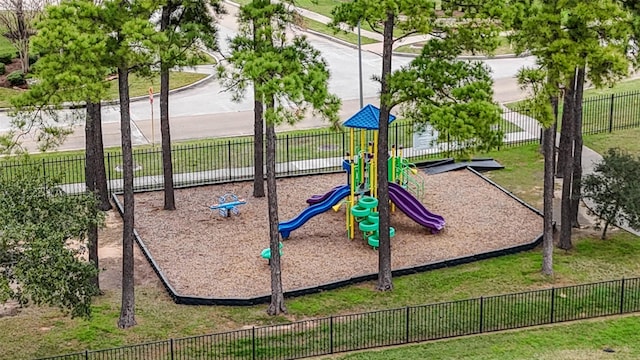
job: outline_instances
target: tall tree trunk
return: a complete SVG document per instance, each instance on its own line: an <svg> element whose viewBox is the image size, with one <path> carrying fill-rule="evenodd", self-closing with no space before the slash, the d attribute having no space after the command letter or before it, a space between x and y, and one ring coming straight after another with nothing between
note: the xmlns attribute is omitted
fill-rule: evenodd
<svg viewBox="0 0 640 360"><path fill-rule="evenodd" d="M260 94L258 94L254 85L254 173L253 196L257 198L265 196L264 185L264 156L263 152L264 146L264 133L263 129L264 125L263 116L264 109Z"/></svg>
<svg viewBox="0 0 640 360"><path fill-rule="evenodd" d="M171 145L169 115L169 67L163 62L161 63L160 84L160 120L162 144L162 157L164 181L164 210L175 210L175 200L172 163ZM162 8L160 30L164 32L170 26L170 17L174 5L170 2Z"/></svg>
<svg viewBox="0 0 640 360"><path fill-rule="evenodd" d="M563 99L563 108L560 138L556 169L556 178L563 178L566 169L570 169L566 171L566 173L570 172L571 166L570 167L571 162L568 157L573 151L572 135L573 129L574 86L573 88L574 79L572 78L569 85L565 89Z"/></svg>
<svg viewBox="0 0 640 360"><path fill-rule="evenodd" d="M392 274L390 239L389 229L390 227L390 217L388 173L388 123L390 115L390 108L387 102L387 97L389 93L388 77L391 73L393 34L393 29L395 20L395 16L392 10L388 10L386 19L384 23L383 40L383 50L381 93L377 157L377 190L379 221L379 247L378 251L379 259L379 267L377 289L381 291L388 291L393 289Z"/></svg>
<svg viewBox="0 0 640 360"><path fill-rule="evenodd" d="M542 273L546 275L553 275L553 269L553 195L555 182L554 181L555 147L555 133L556 125L543 129L543 144L542 144L544 160L543 209L543 245L542 268ZM552 109L557 109L558 97L551 97Z"/></svg>
<svg viewBox="0 0 640 360"><path fill-rule="evenodd" d="M100 120L100 103L95 103L87 100L86 107L85 142L85 182L87 190L92 196L97 196L96 187L96 168L99 162L97 157L95 149L97 145L95 141L95 134L96 122ZM97 224L92 223L89 227L87 234L88 240L88 254L89 262L93 264L98 271L93 280L96 289L100 290L99 277L98 237L98 229ZM98 209L92 209L93 212Z"/></svg>
<svg viewBox="0 0 640 360"><path fill-rule="evenodd" d="M121 311L118 323L118 328L128 328L136 325L135 314L134 269L134 251L133 247L134 243L134 225L135 219L134 215L133 160L131 134L130 111L130 104L128 80L128 68L121 64L118 69L118 77L121 123L121 141L123 162L122 166L123 172L124 208L122 278L122 288Z"/></svg>
<svg viewBox="0 0 640 360"><path fill-rule="evenodd" d="M543 145L544 163L543 208L543 250L542 273L546 275L553 275L553 204L554 180L553 168L554 158L554 145L553 138L554 127L550 127L543 130Z"/></svg>
<svg viewBox="0 0 640 360"><path fill-rule="evenodd" d="M95 146L93 148L95 156L95 162L94 166L95 174L94 180L95 180L96 193L100 200L99 209L106 212L112 208L110 201L105 166L105 160L103 138L102 132L101 109L101 103L96 103L97 106L94 109L94 134L93 138Z"/></svg>
<svg viewBox="0 0 640 360"><path fill-rule="evenodd" d="M573 156L574 134L575 127L574 123L575 119L574 114L574 110L576 101L575 94L575 85L576 77L574 73L565 89L564 99L561 142L564 141L564 148L560 149L559 158L562 158L564 163L562 169L559 168L555 170L563 174L561 202L560 237L558 247L567 251L572 248L571 231L572 233L571 214L571 204Z"/></svg>
<svg viewBox="0 0 640 360"><path fill-rule="evenodd" d="M614 210L610 213L613 214L610 218L605 219L605 225L603 229L603 231L600 238L602 240L606 240L606 236L609 226L615 219L615 214L617 214L619 210L619 206L620 205L616 204Z"/></svg>
<svg viewBox="0 0 640 360"><path fill-rule="evenodd" d="M577 72L576 79L574 115L574 150L573 157L571 205L570 217L572 227L578 228L580 225L578 219L579 206L581 198L582 174L582 150L583 146L582 127L582 108L584 88L585 72L585 67L580 67Z"/></svg>
<svg viewBox="0 0 640 360"><path fill-rule="evenodd" d="M264 146L264 138L263 134L264 122L263 118L264 108L262 96L258 91L259 83L254 83L254 173L253 196L257 198L263 197L265 196L264 185L264 156L263 152ZM256 51L258 51L258 45L262 42L259 38L256 30L258 25L256 20L252 19L252 25L253 29L252 33L254 46L256 47Z"/></svg>
<svg viewBox="0 0 640 360"><path fill-rule="evenodd" d="M27 29L27 23L24 12L24 4L23 0L18 0L15 2L16 6L16 14L17 36L16 42L21 63L22 69L25 74L29 72L29 58L28 54L29 50L29 35Z"/></svg>
<svg viewBox="0 0 640 360"><path fill-rule="evenodd" d="M284 301L283 289L281 277L281 261L279 249L280 237L278 229L279 222L278 215L277 189L276 180L276 141L275 124L271 123L267 123L266 128L267 188L268 206L269 228L270 252L271 256L270 260L271 280L271 301L267 311L268 315L276 315L287 311ZM272 95L267 101L267 111L274 109L275 102Z"/></svg>

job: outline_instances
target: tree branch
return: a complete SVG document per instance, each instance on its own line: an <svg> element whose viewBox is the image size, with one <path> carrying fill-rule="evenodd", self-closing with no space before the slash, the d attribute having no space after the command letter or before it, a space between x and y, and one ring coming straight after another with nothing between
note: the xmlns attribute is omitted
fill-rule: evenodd
<svg viewBox="0 0 640 360"><path fill-rule="evenodd" d="M371 21L367 19L366 22L368 24L372 31L381 35L383 35L383 31L376 27Z"/></svg>
<svg viewBox="0 0 640 360"><path fill-rule="evenodd" d="M414 30L404 34L393 40L393 43L395 43L401 40L410 36L418 33L419 32Z"/></svg>

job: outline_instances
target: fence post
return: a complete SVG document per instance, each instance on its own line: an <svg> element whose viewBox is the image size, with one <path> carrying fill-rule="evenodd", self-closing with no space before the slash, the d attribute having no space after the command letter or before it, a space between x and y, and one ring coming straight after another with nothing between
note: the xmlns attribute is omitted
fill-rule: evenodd
<svg viewBox="0 0 640 360"><path fill-rule="evenodd" d="M331 315L330 318L330 354L333 354L334 352L333 327L333 323L334 323L333 319L333 315Z"/></svg>
<svg viewBox="0 0 640 360"><path fill-rule="evenodd" d="M480 311L479 318L479 332L482 333L484 329L483 330L484 314L484 299L481 295L480 300L480 306L479 313Z"/></svg>
<svg viewBox="0 0 640 360"><path fill-rule="evenodd" d="M554 314L555 308L555 287L552 287L551 292L551 296L550 315L550 323L554 323Z"/></svg>
<svg viewBox="0 0 640 360"><path fill-rule="evenodd" d="M170 359L173 360L174 360L174 340L172 337L170 340Z"/></svg>
<svg viewBox="0 0 640 360"><path fill-rule="evenodd" d="M624 295L625 287L625 279L623 276L621 283L621 292L619 308L619 313L622 314L624 313L624 299L625 293Z"/></svg>
<svg viewBox="0 0 640 360"><path fill-rule="evenodd" d="M289 143L289 134L286 134L286 139L285 137L286 143L286 153L287 171L287 175L291 174L290 173L290 162Z"/></svg>
<svg viewBox="0 0 640 360"><path fill-rule="evenodd" d="M232 178L232 173L231 175L232 170L231 161L231 140L228 140L228 164L229 176L229 180L233 179Z"/></svg>
<svg viewBox="0 0 640 360"><path fill-rule="evenodd" d="M611 133L613 129L613 122L614 104L615 96L612 92L610 102L609 121L609 133Z"/></svg>
<svg viewBox="0 0 640 360"><path fill-rule="evenodd" d="M45 182L46 185L46 178L47 180L46 173L46 169L45 167L46 165L44 157L42 160L42 170L43 178Z"/></svg>
<svg viewBox="0 0 640 360"><path fill-rule="evenodd" d="M406 327L405 325L406 334L405 343L409 343L410 337L410 309L408 305L406 308ZM397 127L396 125L396 129L397 131Z"/></svg>
<svg viewBox="0 0 640 360"><path fill-rule="evenodd" d="M88 350L85 350L85 360L88 360L89 359L89 355Z"/></svg>
<svg viewBox="0 0 640 360"><path fill-rule="evenodd" d="M397 148L401 145L398 136L398 124L396 121L395 126L395 140L396 148Z"/></svg>
<svg viewBox="0 0 640 360"><path fill-rule="evenodd" d="M107 152L107 182L108 192L110 196L113 192L112 191L112 175L111 168L112 170L111 161L111 154Z"/></svg>
<svg viewBox="0 0 640 360"><path fill-rule="evenodd" d="M543 129L542 127L540 129L539 142L540 146L543 142Z"/></svg>
<svg viewBox="0 0 640 360"><path fill-rule="evenodd" d="M256 358L256 345L255 330L255 326L253 326L252 329L252 359L255 360Z"/></svg>

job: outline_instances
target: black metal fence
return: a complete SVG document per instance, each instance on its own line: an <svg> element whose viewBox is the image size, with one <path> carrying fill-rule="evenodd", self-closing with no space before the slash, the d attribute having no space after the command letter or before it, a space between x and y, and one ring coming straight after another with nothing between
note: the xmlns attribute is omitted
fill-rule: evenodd
<svg viewBox="0 0 640 360"><path fill-rule="evenodd" d="M634 278L501 295L355 314L334 316L279 325L274 325L194 337L175 339L103 350L94 350L47 358L45 360L114 360L118 359L137 360L245 359L249 360L270 359L296 359L364 349L440 339L548 324L636 312L640 312L640 278Z"/></svg>
<svg viewBox="0 0 640 360"><path fill-rule="evenodd" d="M172 148L172 159L175 187L180 187L234 181L249 180L253 178L254 141L252 137L213 139L191 145L177 145ZM280 134L277 139L277 176L288 176L340 171L345 153L349 152L350 136L349 131L339 132L328 130L318 130L300 134ZM435 146L430 141L431 137L429 133L423 136L416 133L413 126L407 123L396 123L391 126L389 143L403 148L404 156L413 161L433 159L455 152L455 140ZM85 169L85 158L81 155L42 159L31 163L47 176L58 178L68 192L84 191ZM161 148L134 149L134 187L136 191L161 189L163 185L163 172ZM122 157L120 151L106 151L105 156L105 165L109 191L118 192L122 187L122 175L121 171ZM512 123L505 131L509 137L509 145L519 144L538 141L538 136L519 131ZM0 161L0 175L5 176L12 176L17 172L24 171L24 163L8 160ZM364 141L369 141L372 134L367 134ZM356 133L356 141L360 141L360 134Z"/></svg>
<svg viewBox="0 0 640 360"><path fill-rule="evenodd" d="M180 187L234 181L249 180L253 178L254 139L250 137L214 139L192 145L177 145L172 150L175 187ZM349 151L350 133L325 130L318 130L302 134L288 133L279 135L277 142L277 176L287 176L340 171L344 154ZM584 134L600 133L640 126L640 91L619 94L590 97L585 99L583 105ZM421 134L410 124L397 122L391 125L389 144L403 147L405 157L416 162L453 155L459 144L454 139L435 145L432 141L433 136L428 131ZM30 165L38 167L45 176L57 177L67 192L84 191L84 171L85 161L83 156L60 156L40 160ZM540 129L536 120L528 116L527 108L506 109L499 127L505 134L505 147L539 142ZM134 150L134 160L136 167L134 185L136 191L161 189L163 185L161 151L158 147ZM105 164L110 192L120 191L122 186L120 169L122 158L120 151L108 151L105 155ZM0 162L0 175L7 176L23 171L25 164L7 159ZM356 134L358 142L361 135Z"/></svg>

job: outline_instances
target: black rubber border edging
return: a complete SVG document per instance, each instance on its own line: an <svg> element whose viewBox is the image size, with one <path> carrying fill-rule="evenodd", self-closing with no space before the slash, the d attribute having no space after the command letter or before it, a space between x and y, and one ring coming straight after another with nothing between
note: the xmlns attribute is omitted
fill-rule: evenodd
<svg viewBox="0 0 640 360"><path fill-rule="evenodd" d="M175 303L186 305L215 305L238 306L250 306L270 302L270 295L248 298L210 298L190 296L184 296L177 293L153 258L150 252L134 228L134 237L135 241ZM422 272L470 263L481 260L513 254L533 249L542 243L542 233L530 243L496 250L484 253L444 260L439 262L420 265L414 267L397 269L391 272L394 277ZM372 273L341 280L308 288L295 289L284 293L284 297L295 297L317 293L363 282L377 279L378 273ZM471 168L466 168L471 172L506 194L541 217L542 213L486 177ZM123 206L118 199L118 194L113 193L112 198L120 215L123 216L124 212Z"/></svg>

